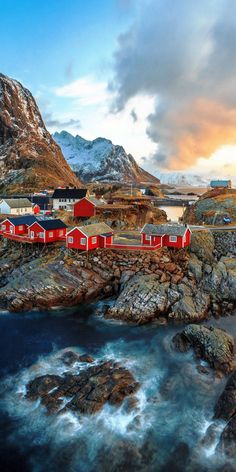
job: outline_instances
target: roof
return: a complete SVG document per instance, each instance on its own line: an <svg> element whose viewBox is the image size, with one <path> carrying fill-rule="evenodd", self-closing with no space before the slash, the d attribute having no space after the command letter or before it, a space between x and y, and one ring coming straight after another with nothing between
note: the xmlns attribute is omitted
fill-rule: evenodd
<svg viewBox="0 0 236 472"><path fill-rule="evenodd" d="M99 206L104 205L104 201L100 200L95 197L87 197L87 200L91 201L95 206Z"/></svg>
<svg viewBox="0 0 236 472"><path fill-rule="evenodd" d="M74 199L81 199L85 197L87 193L87 189L79 188L56 188L52 196L53 199L63 198Z"/></svg>
<svg viewBox="0 0 236 472"><path fill-rule="evenodd" d="M210 186L213 187L229 187L227 186L231 185L231 180L213 180L210 182Z"/></svg>
<svg viewBox="0 0 236 472"><path fill-rule="evenodd" d="M12 198L14 199L3 199L2 201L6 202L9 206L11 208L27 208L32 207L32 203L30 202L28 198L18 198L20 199L14 198L16 199Z"/></svg>
<svg viewBox="0 0 236 472"><path fill-rule="evenodd" d="M34 223L38 219L33 215L24 215L26 216L12 217L7 217L6 220L10 221L14 226L23 225L30 225Z"/></svg>
<svg viewBox="0 0 236 472"><path fill-rule="evenodd" d="M76 227L71 230L72 231L75 229L77 229L82 232L85 236L90 237L90 236L103 235L113 234L113 230L105 223L102 222L100 223L91 224L79 227Z"/></svg>
<svg viewBox="0 0 236 472"><path fill-rule="evenodd" d="M50 201L49 197L47 196L33 196L31 198L30 196L30 200L35 204L42 205L48 205Z"/></svg>
<svg viewBox="0 0 236 472"><path fill-rule="evenodd" d="M157 225L151 224L147 224L142 228L141 233L143 233L151 235L161 235L161 236L165 235L184 236L184 235L186 231L190 227L183 225L173 225L169 224Z"/></svg>
<svg viewBox="0 0 236 472"><path fill-rule="evenodd" d="M38 224L44 229L47 230L51 230L58 229L67 228L67 226L62 220L58 219L47 219L45 220L37 220Z"/></svg>

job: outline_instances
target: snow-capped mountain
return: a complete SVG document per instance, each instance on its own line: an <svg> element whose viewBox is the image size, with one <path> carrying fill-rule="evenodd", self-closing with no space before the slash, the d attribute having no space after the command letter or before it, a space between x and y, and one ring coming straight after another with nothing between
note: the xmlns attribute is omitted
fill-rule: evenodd
<svg viewBox="0 0 236 472"><path fill-rule="evenodd" d="M206 176L203 176L191 174L185 173L187 174L183 174L179 172L176 172L172 173L162 173L158 174L158 178L159 178L162 184L166 184L175 186L186 187L190 186L199 187L205 187L209 186L209 183L211 179Z"/></svg>
<svg viewBox="0 0 236 472"><path fill-rule="evenodd" d="M36 103L30 91L23 87L19 82L0 73L0 189L9 193L40 190L61 185L77 185L79 182L64 158L59 147L52 138L45 126Z"/></svg>
<svg viewBox="0 0 236 472"><path fill-rule="evenodd" d="M77 135L76 137L65 131L54 133L53 137L60 147L65 158L72 169L79 177L84 182L92 182L96 181L105 182L121 182L148 183L159 184L159 179L140 168L131 154L127 154L122 146L114 145L110 140L100 137L91 141L89 141Z"/></svg>

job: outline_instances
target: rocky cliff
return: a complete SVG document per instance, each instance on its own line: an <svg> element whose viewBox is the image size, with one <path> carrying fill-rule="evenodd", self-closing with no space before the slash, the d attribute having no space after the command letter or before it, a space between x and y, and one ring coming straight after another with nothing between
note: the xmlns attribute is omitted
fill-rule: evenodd
<svg viewBox="0 0 236 472"><path fill-rule="evenodd" d="M62 185L77 185L79 182L67 163L64 158L59 147L52 138L45 126L36 103L31 93L18 82L0 73L0 191L7 191L9 193L41 190L45 188L52 188Z"/></svg>
<svg viewBox="0 0 236 472"><path fill-rule="evenodd" d="M114 145L110 140L100 137L92 141L89 141L77 135L75 137L65 131L53 134L54 139L60 146L64 156L74 172L79 175L80 178L84 183L97 181L104 182L140 183L150 183L157 184L161 182L158 179L139 167L135 160L131 154L127 154L123 147L118 145Z"/></svg>

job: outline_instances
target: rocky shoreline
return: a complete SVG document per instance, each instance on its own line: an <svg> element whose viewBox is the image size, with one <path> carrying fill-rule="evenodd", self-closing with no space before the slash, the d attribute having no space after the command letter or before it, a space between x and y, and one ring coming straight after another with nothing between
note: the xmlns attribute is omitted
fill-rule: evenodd
<svg viewBox="0 0 236 472"><path fill-rule="evenodd" d="M62 245L44 248L24 245L9 241L0 243L0 309L17 312L35 309L44 310L60 306L74 306L78 304L115 297L115 304L108 309L104 317L117 319L127 322L138 324L153 322L161 323L174 322L188 323L199 322L210 318L228 315L234 312L236 304L236 258L230 255L221 255L219 245L219 237L216 241L212 233L205 231L193 233L190 251L185 249L175 250L164 248L153 253L141 251L137 252L102 250L87 254L69 251Z"/></svg>

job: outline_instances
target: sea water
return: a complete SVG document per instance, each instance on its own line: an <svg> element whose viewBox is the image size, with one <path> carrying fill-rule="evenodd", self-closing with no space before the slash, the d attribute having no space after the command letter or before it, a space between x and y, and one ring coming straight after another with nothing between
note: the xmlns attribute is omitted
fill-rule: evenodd
<svg viewBox="0 0 236 472"><path fill-rule="evenodd" d="M221 470L226 459L216 452L216 446L225 423L217 422L215 439L209 444L203 440L208 428L213 422L214 405L227 380L215 378L212 372L208 375L200 374L196 368L197 362L192 352L181 354L174 351L171 341L173 336L182 326L142 326L138 327L106 321L96 315L96 305L44 313L11 314L5 313L0 315L1 350L0 367L1 382L0 395L1 472L37 472L148 471L210 471ZM95 415L83 416L67 413L60 415L47 415L39 401L31 402L25 399L25 386L31 379L44 374L62 374L66 369L61 360L61 354L69 348L81 353L88 353L97 360L114 359L129 369L140 384L136 397L138 401L136 410L127 410L124 404L117 408L108 404ZM213 323L226 327L232 332L234 324L233 317ZM85 367L77 365L77 369Z"/></svg>

